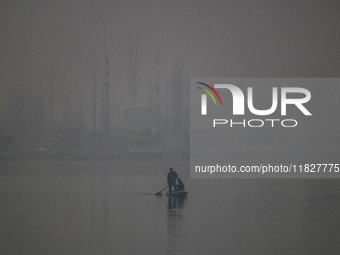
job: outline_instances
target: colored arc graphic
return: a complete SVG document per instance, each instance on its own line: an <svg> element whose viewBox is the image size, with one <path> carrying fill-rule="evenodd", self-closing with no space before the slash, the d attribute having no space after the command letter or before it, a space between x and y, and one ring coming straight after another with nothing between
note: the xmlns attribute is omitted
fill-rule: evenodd
<svg viewBox="0 0 340 255"><path fill-rule="evenodd" d="M210 95L210 96L213 100L215 104L216 107L217 105L216 100L215 99L211 93L207 90L203 88L197 87L197 88L202 90L206 92L206 93Z"/></svg>
<svg viewBox="0 0 340 255"><path fill-rule="evenodd" d="M220 97L216 90L211 86L208 84L200 82L196 82L208 88L214 92L214 93L218 98L221 105L222 107L222 102ZM201 89L203 90L209 94L213 99L215 103L216 106L216 102L214 98L211 94L212 93L207 92L207 90Z"/></svg>

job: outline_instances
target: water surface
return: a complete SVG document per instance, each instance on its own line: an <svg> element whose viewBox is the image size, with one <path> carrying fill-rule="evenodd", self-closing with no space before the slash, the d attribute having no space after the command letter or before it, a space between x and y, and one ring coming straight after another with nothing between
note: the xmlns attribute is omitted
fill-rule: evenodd
<svg viewBox="0 0 340 255"><path fill-rule="evenodd" d="M29 161L25 162L0 162L0 240L1 254L82 254L262 254L337 254L340 248L339 242L340 234L340 182L336 180L237 180L233 179L209 180L189 179L186 163L177 164L175 168L184 181L189 192L188 198L180 200L154 196L166 185L166 174L170 162L72 162L50 161Z"/></svg>

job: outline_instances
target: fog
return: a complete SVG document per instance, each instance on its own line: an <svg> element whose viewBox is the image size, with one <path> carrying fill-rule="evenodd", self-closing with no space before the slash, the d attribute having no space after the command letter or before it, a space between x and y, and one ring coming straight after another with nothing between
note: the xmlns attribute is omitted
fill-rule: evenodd
<svg viewBox="0 0 340 255"><path fill-rule="evenodd" d="M154 1L18 1L0 1L0 90L0 149L3 157L18 159L29 157L53 157L86 159L126 157L126 153L133 157L146 152L150 158L161 154L180 154L187 158L189 143L189 77L337 77L339 73L339 35L338 31L340 4L334 1Z"/></svg>
<svg viewBox="0 0 340 255"><path fill-rule="evenodd" d="M339 76L340 56L339 46L340 2L328 0L300 0L292 1L270 0L170 0L0 0L0 237L0 245L2 254L205 254L337 254L339 250L340 185L338 179L259 179L194 179L189 170L189 111L190 79L227 78L317 78ZM306 107L312 112L313 118L302 118L298 108L287 117L301 119L301 126L294 129L230 129L225 132L225 160L232 164L254 159L260 164L277 159L292 162L296 159L305 163L338 163L340 139L338 110L340 102L337 98L340 86L332 87L312 86L312 98ZM171 166L185 184L188 198L179 198L154 195L167 192L167 174ZM271 91L258 85L254 90L254 107L267 110L271 103ZM215 151L206 142L209 137L203 136L193 142L206 147L212 161ZM231 110L232 103L225 93L223 100L224 110ZM213 106L212 99L209 111L222 109Z"/></svg>

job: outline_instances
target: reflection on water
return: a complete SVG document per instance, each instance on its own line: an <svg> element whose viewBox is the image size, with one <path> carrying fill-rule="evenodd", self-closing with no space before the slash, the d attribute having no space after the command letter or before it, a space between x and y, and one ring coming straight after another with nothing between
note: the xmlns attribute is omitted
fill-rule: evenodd
<svg viewBox="0 0 340 255"><path fill-rule="evenodd" d="M184 246L183 243L183 236L184 215L185 209L184 207L186 198L182 197L168 197L167 216L167 254L182 254Z"/></svg>
<svg viewBox="0 0 340 255"><path fill-rule="evenodd" d="M179 208L183 208L184 206L184 202L186 198L184 197L169 197L168 200L168 214L169 216L169 212L173 211L173 209Z"/></svg>
<svg viewBox="0 0 340 255"><path fill-rule="evenodd" d="M250 254L254 255L273 254L283 255L288 254L335 254L339 253L340 223L340 180L319 180L191 180L181 172L190 193L188 198L174 198L158 197L154 194L161 189L165 181L168 170L161 165L119 162L42 162L8 163L0 162L0 254L13 254L22 255L39 254L58 255L62 254L85 255L140 254L138 255L162 254Z"/></svg>

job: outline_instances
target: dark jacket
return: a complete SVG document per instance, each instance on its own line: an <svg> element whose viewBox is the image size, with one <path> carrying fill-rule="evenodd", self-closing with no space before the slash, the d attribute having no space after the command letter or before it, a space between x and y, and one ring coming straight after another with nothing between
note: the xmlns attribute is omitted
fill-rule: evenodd
<svg viewBox="0 0 340 255"><path fill-rule="evenodd" d="M186 189L185 188L184 184L180 179L178 182L177 189L178 191L182 191Z"/></svg>
<svg viewBox="0 0 340 255"><path fill-rule="evenodd" d="M173 172L169 172L167 176L167 180L168 184L175 184L176 179L177 181L178 176L176 172L174 170Z"/></svg>

